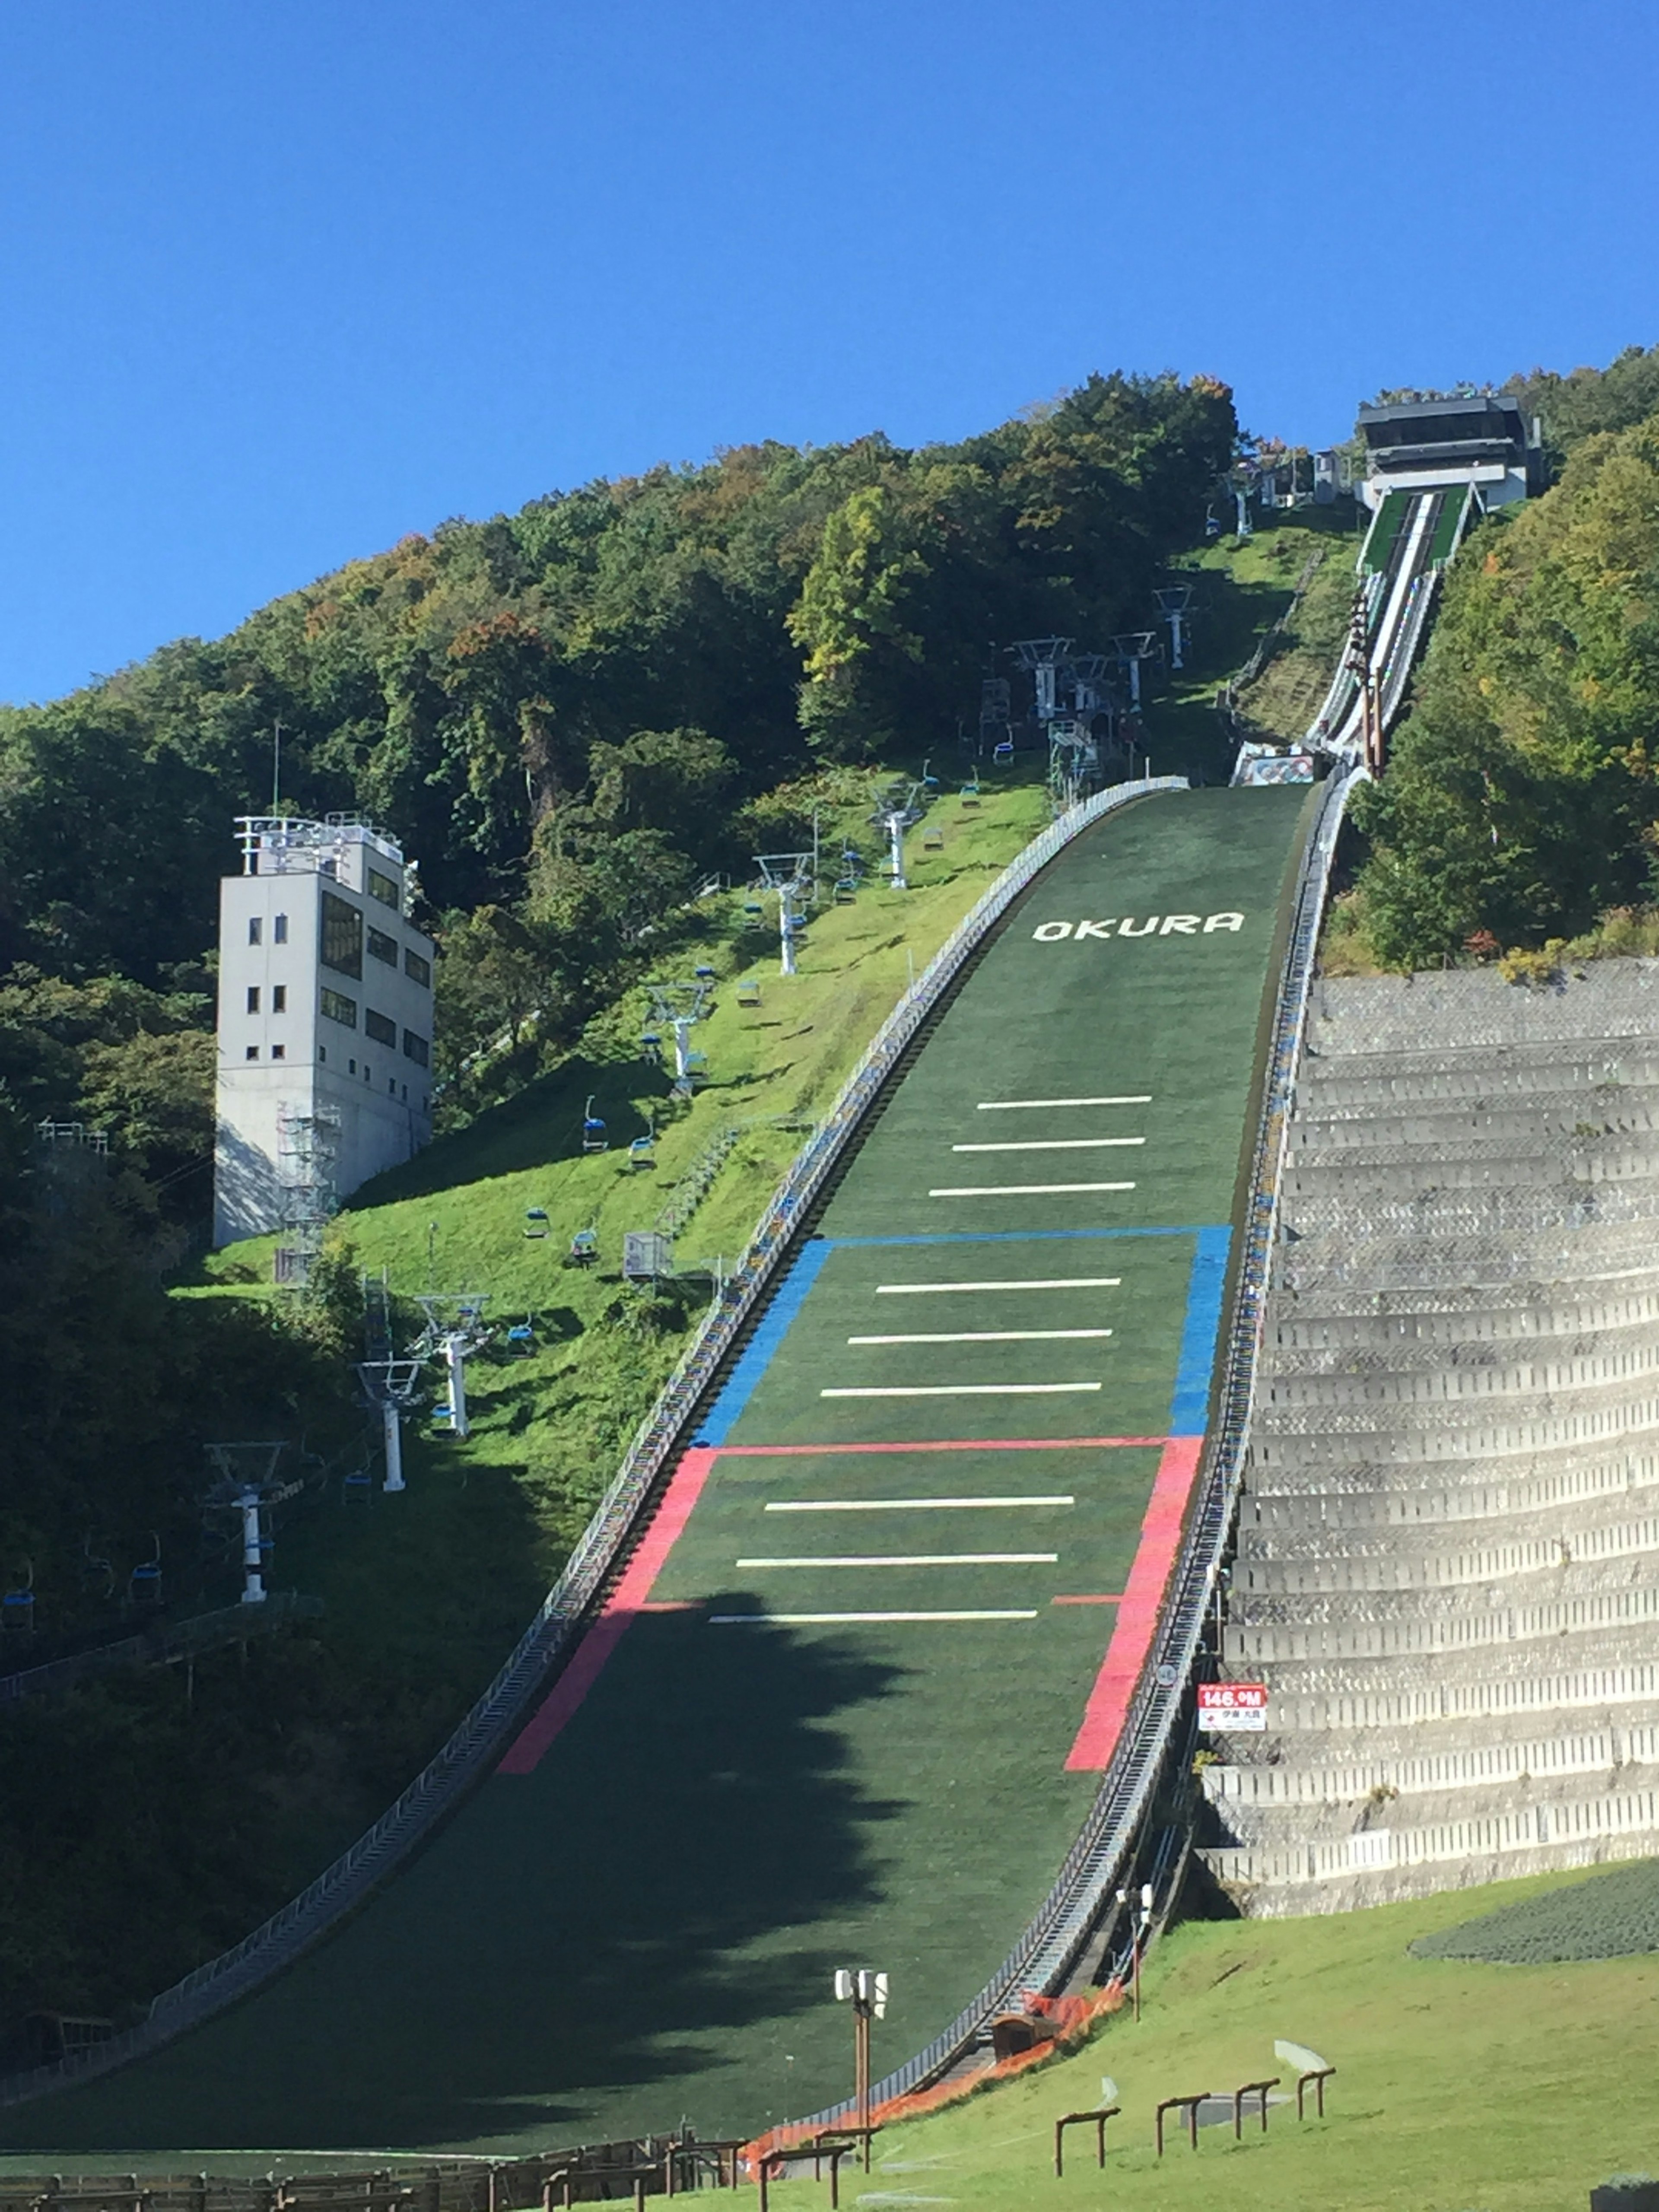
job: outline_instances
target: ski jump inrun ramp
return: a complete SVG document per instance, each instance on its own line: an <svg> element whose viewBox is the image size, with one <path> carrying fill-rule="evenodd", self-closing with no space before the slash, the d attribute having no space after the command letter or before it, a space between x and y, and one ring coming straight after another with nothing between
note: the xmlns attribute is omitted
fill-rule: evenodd
<svg viewBox="0 0 1659 2212"><path fill-rule="evenodd" d="M915 2052L981 1990L1042 1902L1093 1802L1150 1650L1203 1447L1263 1034L1298 850L1316 795L1295 788L1161 793L1110 813L1067 843L1002 917L866 1119L829 1197L778 1269L757 1325L701 1407L649 1518L601 1607L487 1778L399 1874L272 1982L131 2065L0 2112L0 2144L37 2152L526 2148L694 2123L702 2135L752 2133L834 2103L847 2093L849 2034L830 1978L844 1964L886 1969L893 2001L876 2034L878 2072Z"/></svg>

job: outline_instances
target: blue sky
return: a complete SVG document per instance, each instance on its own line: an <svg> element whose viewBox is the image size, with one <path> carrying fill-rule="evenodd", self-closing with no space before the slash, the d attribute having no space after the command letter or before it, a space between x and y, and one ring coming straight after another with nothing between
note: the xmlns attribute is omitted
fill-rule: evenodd
<svg viewBox="0 0 1659 2212"><path fill-rule="evenodd" d="M1659 341L1659 137L1651 129L1659 17L1636 0L1350 6L1328 0L1195 0L1133 9L1115 0L149 0L0 1L0 697L49 697L182 635L216 635L268 598L453 514L486 515L551 489L762 436L826 443L878 427L902 443L960 436L1109 367L1224 375L1249 428L1316 444L1346 434L1354 403L1377 388L1606 361L1624 344Z"/></svg>

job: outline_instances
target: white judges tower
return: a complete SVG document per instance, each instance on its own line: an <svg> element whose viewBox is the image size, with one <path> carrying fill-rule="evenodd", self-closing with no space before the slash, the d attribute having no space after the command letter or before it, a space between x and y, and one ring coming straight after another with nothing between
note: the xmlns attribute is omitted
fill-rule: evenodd
<svg viewBox="0 0 1659 2212"><path fill-rule="evenodd" d="M238 817L244 871L221 882L215 1183L215 1244L287 1227L294 1249L287 1272L302 1279L313 1229L331 1206L376 1173L405 1160L430 1139L433 943L408 921L415 871L395 842L356 817L332 815L321 821L278 817Z"/></svg>

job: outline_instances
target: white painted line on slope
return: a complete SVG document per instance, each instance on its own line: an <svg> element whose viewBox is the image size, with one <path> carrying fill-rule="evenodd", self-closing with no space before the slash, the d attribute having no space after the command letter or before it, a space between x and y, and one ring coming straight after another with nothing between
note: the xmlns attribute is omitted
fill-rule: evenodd
<svg viewBox="0 0 1659 2212"><path fill-rule="evenodd" d="M1152 1094L1133 1095L1086 1097L979 1102L977 1110L984 1111L1107 1107L1152 1103Z"/></svg>
<svg viewBox="0 0 1659 2212"><path fill-rule="evenodd" d="M1037 1618L1036 1608L1026 1609L997 1609L836 1612L793 1613L761 1613L707 1616L710 1625L823 1625L849 1623L959 1622L1030 1620Z"/></svg>
<svg viewBox="0 0 1659 2212"><path fill-rule="evenodd" d="M1054 1279L995 1279L906 1284L880 1284L876 1286L878 1295L915 1295L945 1293L1120 1287L1121 1278Z"/></svg>
<svg viewBox="0 0 1659 2212"><path fill-rule="evenodd" d="M1091 1182L1008 1186L941 1187L931 1188L927 1195L933 1198L1007 1195L1054 1194L1132 1191L1137 1187L1133 1182Z"/></svg>
<svg viewBox="0 0 1659 2212"><path fill-rule="evenodd" d="M951 1148L954 1153L1000 1153L1139 1146L1146 1142L1145 1136L1136 1135L1079 1139L1037 1140L953 1144Z"/></svg>
<svg viewBox="0 0 1659 2212"><path fill-rule="evenodd" d="M890 1386L823 1389L818 1395L824 1399L887 1399L891 1398L1051 1395L1099 1392L1103 1386L1098 1381L1087 1382L938 1386Z"/></svg>
<svg viewBox="0 0 1659 2212"><path fill-rule="evenodd" d="M975 1565L1057 1564L1058 1553L1009 1552L927 1555L842 1555L738 1558L734 1564L738 1570L902 1567L908 1568Z"/></svg>
<svg viewBox="0 0 1659 2212"><path fill-rule="evenodd" d="M1073 1494L1034 1494L1020 1496L996 1496L818 1501L769 1501L762 1509L767 1513L845 1512L978 1509L981 1508L1070 1507L1075 1503Z"/></svg>
<svg viewBox="0 0 1659 2212"><path fill-rule="evenodd" d="M851 1335L847 1340L849 1346L892 1346L896 1345L1089 1340L1109 1338L1114 1331L1105 1328L1072 1328Z"/></svg>

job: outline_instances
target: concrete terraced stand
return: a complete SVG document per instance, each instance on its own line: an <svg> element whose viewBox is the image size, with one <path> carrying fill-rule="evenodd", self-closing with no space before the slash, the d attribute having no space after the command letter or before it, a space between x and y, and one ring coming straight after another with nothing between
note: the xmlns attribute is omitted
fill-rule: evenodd
<svg viewBox="0 0 1659 2212"><path fill-rule="evenodd" d="M1601 962L1547 990L1509 986L1492 970L1316 984L1292 1123L1224 1645L1226 1674L1270 1686L1267 1733L1208 1739L1222 1755L1202 1778L1224 1844L1204 1857L1245 1910L1259 1915L1332 1911L1535 1871L1659 1852L1659 961Z"/></svg>

